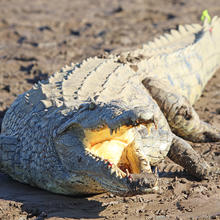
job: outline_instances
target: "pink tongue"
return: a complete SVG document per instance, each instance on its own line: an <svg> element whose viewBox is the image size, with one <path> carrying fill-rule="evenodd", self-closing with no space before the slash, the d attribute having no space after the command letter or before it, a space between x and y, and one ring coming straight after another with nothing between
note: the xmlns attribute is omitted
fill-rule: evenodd
<svg viewBox="0 0 220 220"><path fill-rule="evenodd" d="M110 140L112 141L107 141L100 143L99 143L95 145L91 148L91 152L97 155L99 155L99 157L104 158L109 161L115 164L118 164L118 160L119 162L123 151L127 144L121 141L117 140Z"/></svg>

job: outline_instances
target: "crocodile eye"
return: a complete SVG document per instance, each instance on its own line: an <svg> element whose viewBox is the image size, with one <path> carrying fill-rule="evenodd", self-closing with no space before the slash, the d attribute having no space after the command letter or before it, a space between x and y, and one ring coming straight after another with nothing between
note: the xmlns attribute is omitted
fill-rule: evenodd
<svg viewBox="0 0 220 220"><path fill-rule="evenodd" d="M84 106L84 104L81 104L78 108L78 110L82 109Z"/></svg>
<svg viewBox="0 0 220 220"><path fill-rule="evenodd" d="M89 110L94 110L96 108L96 104L93 102L91 102L88 107L89 107Z"/></svg>

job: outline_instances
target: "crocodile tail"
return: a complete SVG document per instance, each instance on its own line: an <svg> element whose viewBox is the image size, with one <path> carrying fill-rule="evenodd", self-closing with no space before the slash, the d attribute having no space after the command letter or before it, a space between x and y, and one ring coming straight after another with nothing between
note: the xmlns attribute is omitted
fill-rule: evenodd
<svg viewBox="0 0 220 220"><path fill-rule="evenodd" d="M206 31L207 29L210 33L211 32L214 42L216 46L216 48L220 50L220 17L214 16L216 17L212 17L214 18L212 19L210 24L206 21L204 24Z"/></svg>
<svg viewBox="0 0 220 220"><path fill-rule="evenodd" d="M220 18L216 16L214 16L211 20L207 19L204 20L203 28L201 32L202 34L200 39L201 41L197 46L197 50L203 60L203 69L200 73L201 80L203 81L203 88L211 77L212 77L215 72L220 66L219 59L220 61Z"/></svg>
<svg viewBox="0 0 220 220"><path fill-rule="evenodd" d="M170 33L165 33L165 34L158 37L143 46L143 52L149 56L153 56L163 54L168 54L176 51L179 49L184 48L194 43L195 37L195 33L197 33L201 31L203 27L203 26L199 24L195 24L187 25L189 24L185 25L179 25L178 29L176 30L174 29L170 30Z"/></svg>

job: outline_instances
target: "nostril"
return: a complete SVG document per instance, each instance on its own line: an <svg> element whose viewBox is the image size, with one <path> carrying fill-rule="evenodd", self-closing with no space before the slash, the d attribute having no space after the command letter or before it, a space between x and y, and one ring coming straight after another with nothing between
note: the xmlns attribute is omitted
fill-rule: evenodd
<svg viewBox="0 0 220 220"><path fill-rule="evenodd" d="M137 187L141 187L152 188L156 185L157 181L157 179L158 179L156 175L152 173L143 172L139 174L131 174L132 180L133 180L132 182L132 186Z"/></svg>
<svg viewBox="0 0 220 220"><path fill-rule="evenodd" d="M188 114L188 112L186 112L186 115L185 113L184 117L186 120L190 120L192 117L192 115Z"/></svg>

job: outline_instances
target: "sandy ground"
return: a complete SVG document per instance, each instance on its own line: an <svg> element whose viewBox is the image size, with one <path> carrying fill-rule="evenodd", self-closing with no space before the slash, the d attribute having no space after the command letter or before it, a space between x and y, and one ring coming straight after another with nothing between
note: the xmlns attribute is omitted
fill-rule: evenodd
<svg viewBox="0 0 220 220"><path fill-rule="evenodd" d="M119 0L73 0L38 0L34 1L22 0L1 0L0 5L0 124L6 111L17 95L31 88L32 84L47 77L66 64L79 61L84 58L106 52L113 52L137 47L163 32L167 32L171 28L176 28L176 24L195 23L200 22L201 10L208 8L211 15L220 15L220 0L205 1L201 0ZM3 173L0 174L0 219L76 219L162 219L220 219L220 184L219 180L206 181L198 182L187 174L179 167L167 159L159 165L161 171L168 171L161 176L161 193L126 198L116 197L110 194L103 194L94 196L77 198L57 195L16 182ZM220 128L220 71L218 71L209 83L199 101L195 107L201 117ZM194 148L211 164L220 165L220 143L208 143L204 144L193 144Z"/></svg>

